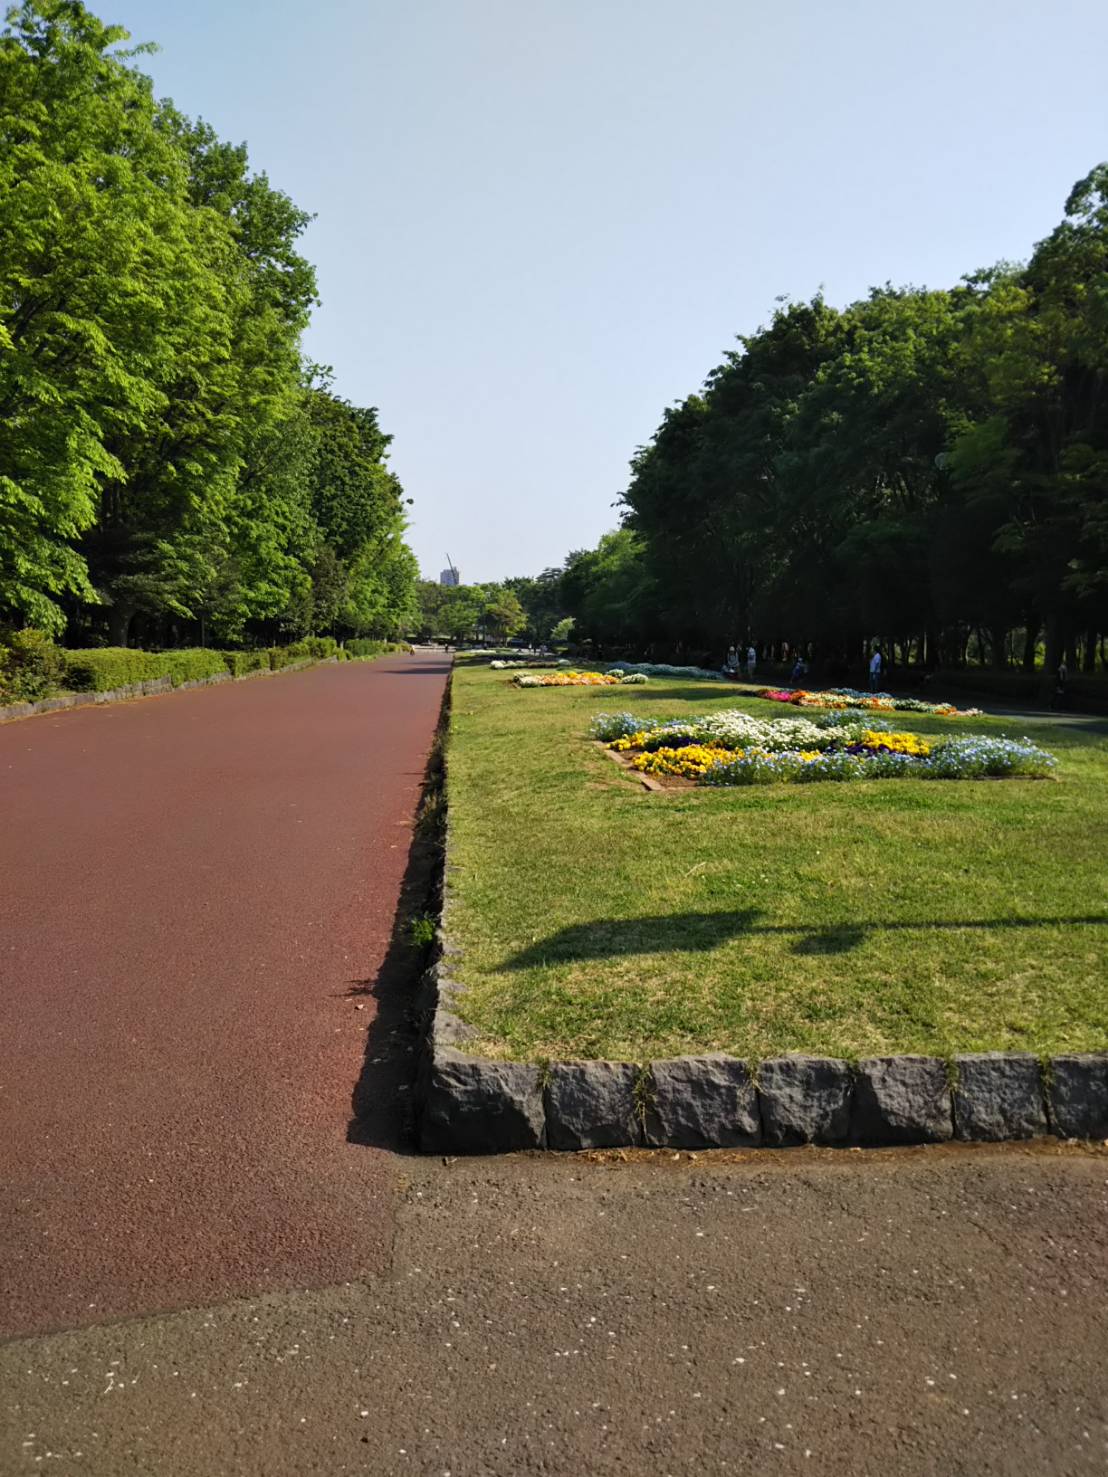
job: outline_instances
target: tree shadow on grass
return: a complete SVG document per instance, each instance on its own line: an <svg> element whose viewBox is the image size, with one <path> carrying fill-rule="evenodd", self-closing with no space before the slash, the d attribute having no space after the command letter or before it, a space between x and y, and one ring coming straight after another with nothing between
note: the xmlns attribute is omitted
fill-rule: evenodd
<svg viewBox="0 0 1108 1477"><path fill-rule="evenodd" d="M758 909L711 913L681 913L634 919L600 920L568 927L532 944L506 961L501 967L511 971L574 962L658 953L707 951L738 937L773 935L796 937L792 952L798 955L832 955L848 953L861 945L869 935L895 931L914 932L1108 926L1108 914L1059 917L905 921L854 921L819 926L761 923Z"/></svg>

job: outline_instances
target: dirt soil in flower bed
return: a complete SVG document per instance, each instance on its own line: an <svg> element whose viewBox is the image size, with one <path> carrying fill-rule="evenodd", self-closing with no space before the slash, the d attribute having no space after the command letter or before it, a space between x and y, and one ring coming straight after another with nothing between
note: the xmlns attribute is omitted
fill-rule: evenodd
<svg viewBox="0 0 1108 1477"><path fill-rule="evenodd" d="M659 791L667 789L687 789L696 787L696 781L680 775L647 775L633 768L634 753L613 751L606 743L597 743L596 747L608 757L612 759L634 779L641 787L649 791Z"/></svg>
<svg viewBox="0 0 1108 1477"><path fill-rule="evenodd" d="M1043 1054L1108 1048L1108 724L897 715L897 728L924 734L1027 735L1060 759L1056 779L993 782L902 779L713 789L683 783L664 797L645 791L637 774L613 763L587 732L599 711L690 718L736 706L760 718L795 714L719 683L655 679L641 687L517 689L504 674L462 664L456 668L449 764L451 932L463 952L454 972L466 989L460 1012L479 1033L475 1050L493 1057L538 1060L595 1057L638 1061L718 1049L757 1060L793 1050L853 1057L903 1052L1030 1051Z"/></svg>

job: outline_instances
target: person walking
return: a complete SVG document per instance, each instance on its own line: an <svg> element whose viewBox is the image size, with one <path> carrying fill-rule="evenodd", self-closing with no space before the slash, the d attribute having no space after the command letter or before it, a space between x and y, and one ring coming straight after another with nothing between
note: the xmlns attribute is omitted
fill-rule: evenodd
<svg viewBox="0 0 1108 1477"><path fill-rule="evenodd" d="M737 675L739 667L739 657L736 645L732 642L727 651L725 666L725 671L729 676L733 676Z"/></svg>
<svg viewBox="0 0 1108 1477"><path fill-rule="evenodd" d="M1064 656L1057 667L1055 686L1051 707L1055 710L1063 710L1066 705L1066 692L1068 677L1068 669Z"/></svg>
<svg viewBox="0 0 1108 1477"><path fill-rule="evenodd" d="M879 647L874 649L869 664L869 690L873 692L877 691L879 686L882 668L882 659Z"/></svg>
<svg viewBox="0 0 1108 1477"><path fill-rule="evenodd" d="M753 644L748 646L746 655L747 671L747 677L752 678L755 672L757 656L756 650Z"/></svg>

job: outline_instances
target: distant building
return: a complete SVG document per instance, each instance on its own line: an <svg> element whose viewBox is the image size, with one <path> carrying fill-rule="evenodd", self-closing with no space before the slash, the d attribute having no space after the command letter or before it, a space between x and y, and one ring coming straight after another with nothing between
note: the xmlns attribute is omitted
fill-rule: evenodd
<svg viewBox="0 0 1108 1477"><path fill-rule="evenodd" d="M456 567L451 566L441 571L439 579L440 585L446 587L456 587L461 585L460 574Z"/></svg>

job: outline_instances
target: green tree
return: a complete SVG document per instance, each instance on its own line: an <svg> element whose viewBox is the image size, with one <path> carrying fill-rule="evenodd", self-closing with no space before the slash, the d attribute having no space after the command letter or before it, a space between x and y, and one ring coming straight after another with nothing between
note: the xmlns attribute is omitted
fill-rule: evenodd
<svg viewBox="0 0 1108 1477"><path fill-rule="evenodd" d="M515 577L504 581L504 587L514 592L525 612L525 630L533 643L548 640L554 627L565 615L562 597L562 568L549 567L536 577Z"/></svg>
<svg viewBox="0 0 1108 1477"><path fill-rule="evenodd" d="M506 586L497 591L486 605L484 611L484 621L486 628L493 637L503 640L514 635L524 628L527 622L527 617L516 593Z"/></svg>
<svg viewBox="0 0 1108 1477"><path fill-rule="evenodd" d="M118 50L127 33L103 24L72 0L30 0L9 14L0 44L0 596L4 611L56 631L64 622L59 596L96 600L84 560L73 544L97 516L103 484L124 488L130 477L119 450L130 439L151 435L168 406L167 390L179 352L184 374L227 348L216 304L214 261L227 243L207 220L194 220L186 205L187 171L172 142L159 130L148 81L129 65L130 54ZM179 331L165 333L168 317L180 315ZM183 481L192 489L196 480L185 467Z"/></svg>

